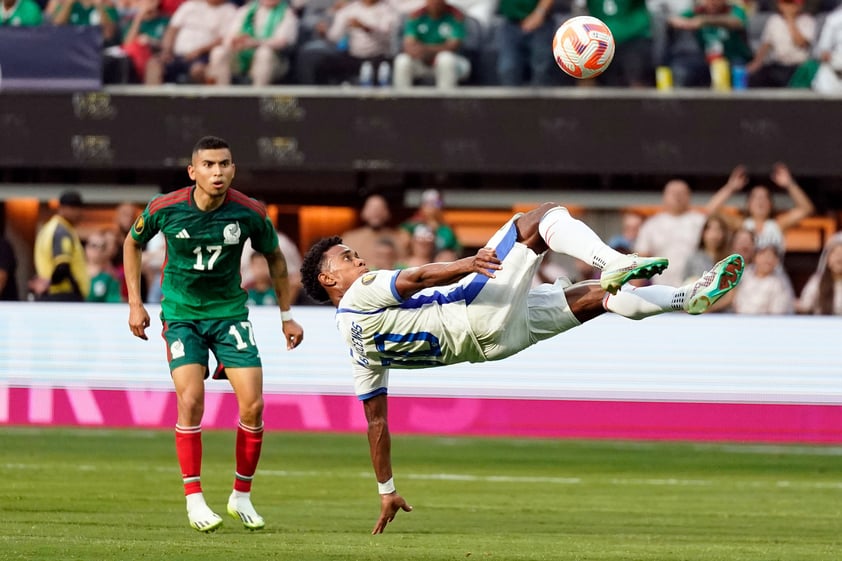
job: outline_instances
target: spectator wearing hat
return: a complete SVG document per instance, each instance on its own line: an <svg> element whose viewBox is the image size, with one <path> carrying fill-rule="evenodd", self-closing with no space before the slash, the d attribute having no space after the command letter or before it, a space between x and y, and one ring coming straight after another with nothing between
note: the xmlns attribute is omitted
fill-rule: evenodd
<svg viewBox="0 0 842 561"><path fill-rule="evenodd" d="M445 251L452 251L458 256L461 252L461 245L452 227L445 222L443 211L443 200L439 191L435 189L429 189L422 192L421 204L416 213L408 220L401 225L402 234L404 238L404 247L410 247L411 238L417 226L423 224L435 235L435 254Z"/></svg>
<svg viewBox="0 0 842 561"><path fill-rule="evenodd" d="M34 251L34 261L37 277L30 282L30 288L37 299L55 301L84 301L88 294L90 286L85 253L75 226L80 221L83 211L83 202L81 196L76 191L67 191L60 195L57 213L43 225L36 236Z"/></svg>
<svg viewBox="0 0 842 561"><path fill-rule="evenodd" d="M436 248L435 245L436 237L433 231L426 225L422 223L415 226L410 240L409 253L406 264L407 267L414 267L424 265L435 261Z"/></svg>

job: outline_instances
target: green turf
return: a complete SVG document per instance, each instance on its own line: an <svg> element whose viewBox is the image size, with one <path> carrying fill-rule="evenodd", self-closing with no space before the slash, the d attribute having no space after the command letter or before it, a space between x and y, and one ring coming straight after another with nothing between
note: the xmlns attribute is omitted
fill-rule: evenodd
<svg viewBox="0 0 842 561"><path fill-rule="evenodd" d="M467 439L396 436L393 449L397 488L416 509L411 513L401 513L383 536L368 535L380 509L364 435L267 434L253 501L268 523L265 531L250 533L223 512L233 473L233 432L205 432L204 492L211 506L225 518L225 525L215 534L203 535L188 528L171 432L0 428L0 560L271 560L569 560L830 561L842 559L842 447L710 445L511 439Z"/></svg>

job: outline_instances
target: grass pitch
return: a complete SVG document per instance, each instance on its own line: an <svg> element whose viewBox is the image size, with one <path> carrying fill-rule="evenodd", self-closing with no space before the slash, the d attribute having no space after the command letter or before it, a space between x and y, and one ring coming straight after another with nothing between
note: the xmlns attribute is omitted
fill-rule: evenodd
<svg viewBox="0 0 842 561"><path fill-rule="evenodd" d="M597 441L435 438L396 435L393 445L396 485L416 511L399 514L383 536L368 535L380 510L364 434L343 435L268 433L253 492L255 505L268 522L265 531L249 532L223 512L232 481L234 431L204 433L203 487L210 506L226 519L222 529L206 536L188 528L172 432L0 428L0 560L176 560L181 561L320 560L485 560L832 561L842 559L842 447L671 444Z"/></svg>

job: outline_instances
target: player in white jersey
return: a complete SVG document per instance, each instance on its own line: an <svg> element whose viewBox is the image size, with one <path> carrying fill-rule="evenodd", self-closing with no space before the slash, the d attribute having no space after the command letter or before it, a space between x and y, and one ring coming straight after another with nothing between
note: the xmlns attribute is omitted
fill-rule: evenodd
<svg viewBox="0 0 842 561"><path fill-rule="evenodd" d="M363 259L337 237L321 239L307 252L302 268L302 281L309 295L319 301L331 301L337 308L337 326L350 350L356 394L363 403L367 421L371 457L381 496L381 513L371 533L381 533L399 510L412 509L395 490L390 455L391 442L387 421L387 388L390 368L418 368L501 359L609 311L637 320L673 310L701 314L739 282L744 266L742 257L735 254L721 261L696 282L679 288L657 285L635 288L625 283L634 278L650 278L667 268L667 259L620 254L605 244L585 223L571 217L565 208L553 203L545 203L530 212L513 217L474 256L447 263L436 263L395 271L369 271ZM561 281L530 288L534 273L547 250L563 253L594 265L602 271L600 280L571 284Z"/></svg>

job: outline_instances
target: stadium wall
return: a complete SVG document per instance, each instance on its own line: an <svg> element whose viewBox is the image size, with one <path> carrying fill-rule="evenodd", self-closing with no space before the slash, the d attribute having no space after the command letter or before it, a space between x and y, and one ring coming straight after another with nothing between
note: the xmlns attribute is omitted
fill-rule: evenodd
<svg viewBox="0 0 842 561"><path fill-rule="evenodd" d="M837 347L842 318L711 315L695 317L676 314L635 322L614 316L602 317L504 361L473 365L456 365L438 369L393 371L391 378L391 425L394 432L454 435L830 443L842 443L842 368ZM128 331L125 305L2 303L0 313L0 424L170 428L176 420L176 401L169 381L158 319L153 319L149 341L136 340ZM350 364L336 332L331 308L307 307L294 309L305 330L305 343L290 353L283 346L277 309L253 308L251 315L265 368L266 425L269 430L320 431L365 431L362 408L352 394ZM204 428L229 428L236 425L237 404L226 382L209 381Z"/></svg>
<svg viewBox="0 0 842 561"><path fill-rule="evenodd" d="M184 168L193 142L204 133L223 136L235 146L237 163L245 170L354 173L358 171L589 174L721 174L725 176L738 162L766 176L772 163L783 160L802 177L838 177L838 149L842 144L842 127L828 125L842 122L842 104L803 90L725 93L702 90L655 91L579 88L464 88L444 93L422 87L400 95L389 89L283 87L262 89L172 86L159 88L113 87L98 92L4 92L0 98L0 167L155 170ZM281 193L285 185L280 181L275 187Z"/></svg>

